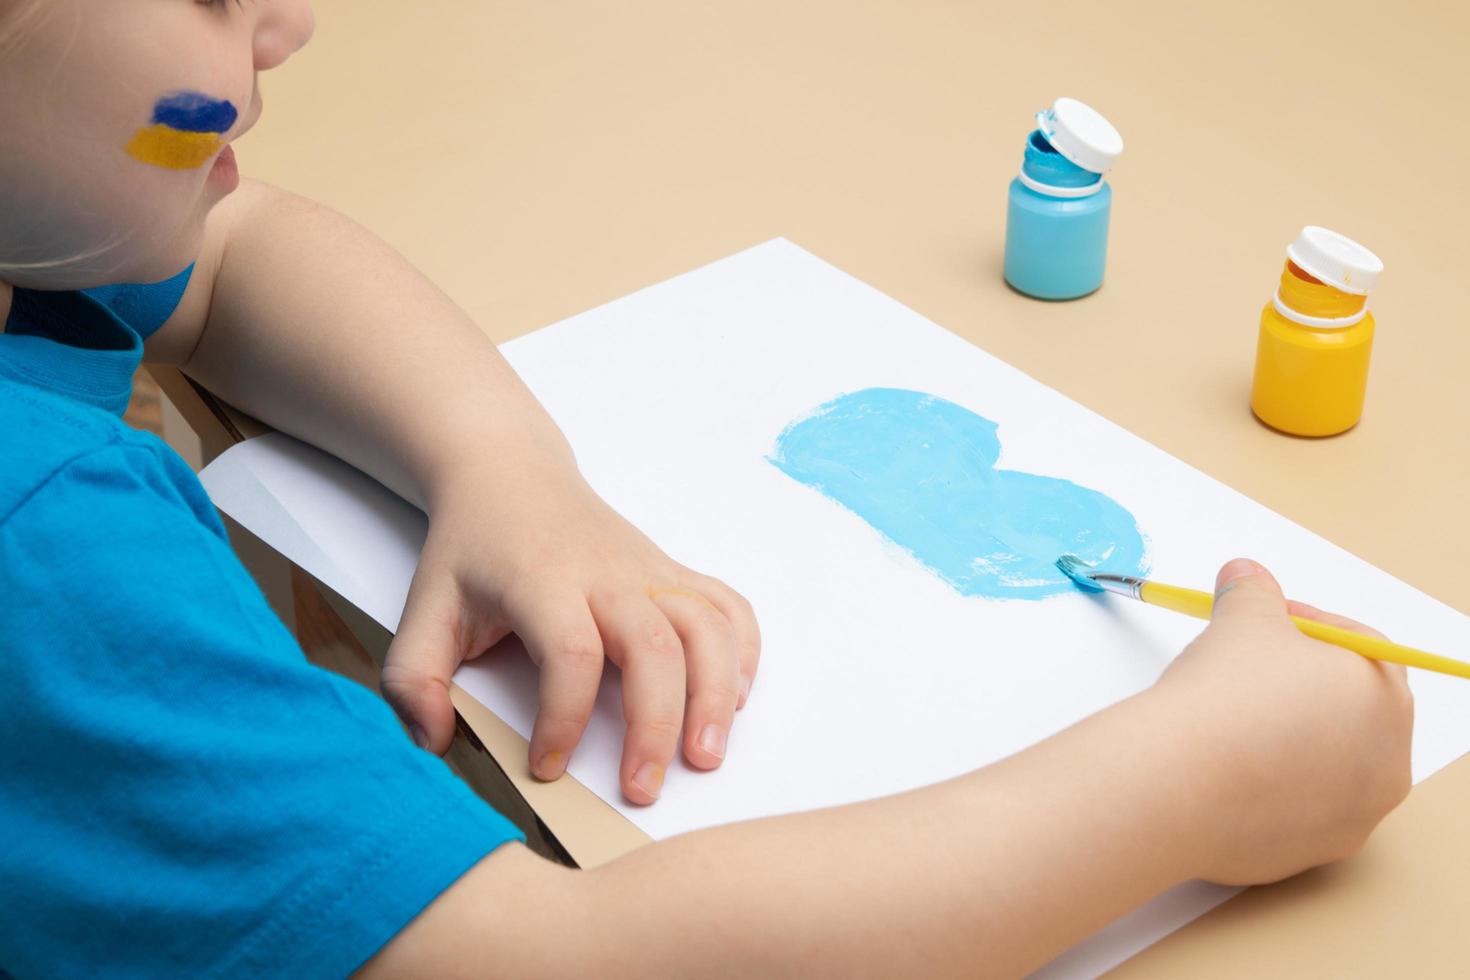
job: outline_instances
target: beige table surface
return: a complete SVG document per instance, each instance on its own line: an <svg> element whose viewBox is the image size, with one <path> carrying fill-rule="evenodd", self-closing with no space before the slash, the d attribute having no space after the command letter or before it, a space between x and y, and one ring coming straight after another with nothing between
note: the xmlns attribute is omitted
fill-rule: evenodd
<svg viewBox="0 0 1470 980"><path fill-rule="evenodd" d="M319 0L317 39L291 63L263 79L266 116L239 148L242 169L351 213L405 252L501 342L774 236L785 236L1136 433L1445 602L1470 613L1470 449L1465 372L1470 366L1470 144L1467 4L1451 2L984 3L849 0L585 2L436 0ZM1464 760L1417 788L1357 860L1238 898L1123 966L1121 976L1470 975L1462 918L1470 903L1470 764ZM1246 402L1259 312L1274 288L1285 246L1304 223L1322 223L1368 243L1388 265L1372 301L1380 328L1365 420L1353 433L1323 442L1286 438L1254 422ZM1128 146L1117 167L1108 283L1077 303L1040 303L1010 292L1000 277L1006 194L1035 111L1063 93L1094 103L1120 127Z"/></svg>

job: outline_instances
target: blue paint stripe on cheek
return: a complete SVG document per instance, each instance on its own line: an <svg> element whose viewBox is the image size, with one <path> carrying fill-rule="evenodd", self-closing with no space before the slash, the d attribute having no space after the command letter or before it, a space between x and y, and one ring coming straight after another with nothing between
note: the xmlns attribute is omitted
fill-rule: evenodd
<svg viewBox="0 0 1470 980"><path fill-rule="evenodd" d="M1106 495L1063 479L996 469L1001 447L996 424L944 399L919 392L896 389L867 389L839 397L785 429L769 461L787 474L838 502L913 555L963 595L1032 600L1072 591L1077 587L1054 565L1058 557L1069 552L1112 572L1145 574L1145 542L1131 513Z"/></svg>
<svg viewBox="0 0 1470 980"><path fill-rule="evenodd" d="M186 132L223 133L230 129L238 117L237 109L227 100L215 99L197 92L182 91L161 98L154 107L153 122Z"/></svg>

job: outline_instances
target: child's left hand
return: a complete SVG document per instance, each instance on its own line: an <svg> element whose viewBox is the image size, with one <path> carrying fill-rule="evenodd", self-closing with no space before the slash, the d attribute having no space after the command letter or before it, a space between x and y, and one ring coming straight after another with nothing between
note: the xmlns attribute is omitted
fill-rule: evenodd
<svg viewBox="0 0 1470 980"><path fill-rule="evenodd" d="M382 690L420 744L441 754L448 749L456 727L448 689L455 669L514 631L541 670L539 710L530 744L532 774L547 781L561 775L591 716L606 658L622 669L622 699L627 728L620 772L622 789L630 801L646 805L656 800L683 731L683 752L689 763L703 770L720 766L735 711L746 702L759 659L760 635L750 604L728 585L676 563L597 496L574 470L559 466L542 476L498 474L492 482L468 485L438 501L399 629L382 672Z"/></svg>
<svg viewBox="0 0 1470 980"><path fill-rule="evenodd" d="M514 631L541 669L540 706L530 745L531 770L543 780L560 777L593 709L605 657L621 668L626 735L621 770L622 791L635 803L653 803L684 731L683 753L692 765L708 770L720 765L735 709L744 702L759 658L759 633L748 603L726 585L677 564L606 505L583 480L564 436L483 332L458 306L383 242L334 211L249 180L211 213L193 276L176 313L148 342L149 360L180 365L189 376L235 407L343 458L430 513L430 531L382 677L382 689L420 745L446 752L456 728L449 690L454 670Z"/></svg>

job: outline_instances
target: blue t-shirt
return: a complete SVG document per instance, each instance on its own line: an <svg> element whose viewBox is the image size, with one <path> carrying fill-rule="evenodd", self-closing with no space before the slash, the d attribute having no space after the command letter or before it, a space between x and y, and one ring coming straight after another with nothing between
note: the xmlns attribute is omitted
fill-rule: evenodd
<svg viewBox="0 0 1470 980"><path fill-rule="evenodd" d="M387 706L371 691L310 664L234 555L213 506L189 467L161 441L121 422L144 338L168 319L189 280L189 270L162 284L62 293L17 291L0 343L0 976L342 976L361 965L474 863L519 832L466 788L437 757L413 747Z"/></svg>

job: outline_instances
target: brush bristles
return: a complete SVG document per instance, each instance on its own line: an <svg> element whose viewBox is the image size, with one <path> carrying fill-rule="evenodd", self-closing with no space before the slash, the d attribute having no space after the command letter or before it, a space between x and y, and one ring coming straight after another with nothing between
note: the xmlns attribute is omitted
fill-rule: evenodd
<svg viewBox="0 0 1470 980"><path fill-rule="evenodd" d="M1056 561L1057 567L1081 588L1091 591L1103 591L1088 576L1093 566L1075 555L1065 554Z"/></svg>

